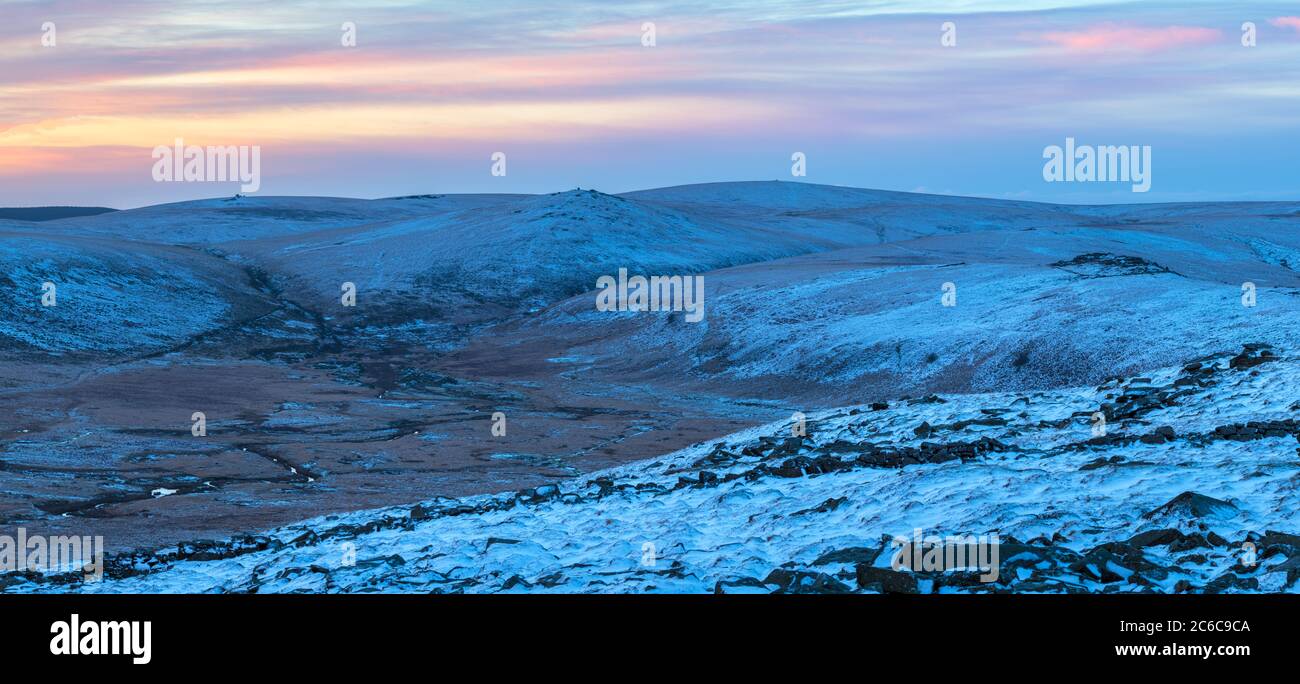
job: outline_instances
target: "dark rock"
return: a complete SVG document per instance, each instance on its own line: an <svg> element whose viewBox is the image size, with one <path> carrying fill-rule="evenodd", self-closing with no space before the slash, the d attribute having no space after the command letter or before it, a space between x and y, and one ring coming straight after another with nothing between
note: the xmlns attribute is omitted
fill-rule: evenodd
<svg viewBox="0 0 1300 684"><path fill-rule="evenodd" d="M530 588L534 585L518 575L512 575L502 586L502 590L509 590L517 586L521 586L525 588Z"/></svg>
<svg viewBox="0 0 1300 684"><path fill-rule="evenodd" d="M791 515L804 515L812 513L825 513L835 510L848 501L846 497L833 497L826 500L817 506L812 508L800 510Z"/></svg>
<svg viewBox="0 0 1300 684"><path fill-rule="evenodd" d="M1123 462L1123 457L1116 455L1108 458L1104 457L1100 457L1080 467L1080 471L1088 471L1098 469L1110 465L1115 465Z"/></svg>
<svg viewBox="0 0 1300 684"><path fill-rule="evenodd" d="M1277 358L1270 350L1257 347L1253 348L1252 345L1246 345L1240 354L1232 358L1229 362L1229 367L1238 370L1242 370L1254 367L1264 363L1277 360Z"/></svg>
<svg viewBox="0 0 1300 684"><path fill-rule="evenodd" d="M1205 536L1200 533L1191 533L1169 545L1170 552L1181 552L1204 548L1211 548L1212 546L1207 540Z"/></svg>
<svg viewBox="0 0 1300 684"><path fill-rule="evenodd" d="M863 563L856 566L856 580L859 587L863 589L876 591L881 593L912 594L918 593L917 580L912 574L893 570L888 568L879 568Z"/></svg>
<svg viewBox="0 0 1300 684"><path fill-rule="evenodd" d="M1114 578L1129 580L1132 573L1142 573L1145 579L1164 580L1168 575L1168 571L1147 559L1140 547L1124 542L1110 542L1098 546L1091 550L1072 567L1083 574L1088 574L1098 578L1104 582L1114 581Z"/></svg>
<svg viewBox="0 0 1300 684"><path fill-rule="evenodd" d="M1161 506L1141 515L1146 519L1150 519L1160 516L1182 516L1199 518L1208 517L1220 517L1235 514L1238 509L1231 503L1194 492L1188 491L1180 494Z"/></svg>
<svg viewBox="0 0 1300 684"><path fill-rule="evenodd" d="M1286 586L1290 586L1300 580L1300 556L1290 558L1286 561L1269 569L1267 573L1286 573Z"/></svg>
<svg viewBox="0 0 1300 684"><path fill-rule="evenodd" d="M1206 584L1204 588L1205 593L1221 593L1227 590L1231 589L1251 591L1255 591L1259 588L1257 579L1253 577L1243 578L1230 571L1228 571Z"/></svg>
<svg viewBox="0 0 1300 684"><path fill-rule="evenodd" d="M496 544L502 544L511 545L520 543L519 540L495 537L489 537L485 545L485 550Z"/></svg>
<svg viewBox="0 0 1300 684"><path fill-rule="evenodd" d="M318 544L320 540L316 532L312 530L309 530L290 541L289 545L297 547L309 546L313 546Z"/></svg>
<svg viewBox="0 0 1300 684"><path fill-rule="evenodd" d="M1300 557L1300 536L1270 530L1266 532L1256 543L1260 550L1260 558L1266 558L1276 554L1282 554L1289 558Z"/></svg>
<svg viewBox="0 0 1300 684"><path fill-rule="evenodd" d="M1184 535L1179 530L1171 528L1152 530L1135 535L1128 540L1128 544L1138 547L1161 546L1168 545L1183 539Z"/></svg>
<svg viewBox="0 0 1300 684"><path fill-rule="evenodd" d="M835 563L851 563L872 565L882 552L882 548L852 547L836 550L825 553L818 557L811 565L820 566Z"/></svg>
<svg viewBox="0 0 1300 684"><path fill-rule="evenodd" d="M541 503L547 501L559 499L561 496L560 487L556 484L546 484L533 489L520 490L516 495L518 500L523 503L534 504Z"/></svg>
<svg viewBox="0 0 1300 684"><path fill-rule="evenodd" d="M1174 273L1169 269L1159 264L1140 257L1097 252L1078 255L1072 259L1055 262L1049 265L1085 278L1095 278L1134 275L1150 275Z"/></svg>
<svg viewBox="0 0 1300 684"><path fill-rule="evenodd" d="M766 585L777 585L776 593L807 594L834 594L851 593L851 588L833 577L824 573L795 570L781 568L772 571L762 582Z"/></svg>
<svg viewBox="0 0 1300 684"><path fill-rule="evenodd" d="M1107 550L1099 547L1090 551L1082 558L1070 564L1069 568L1075 572L1103 583L1110 583L1123 581L1135 571L1130 568L1126 568L1114 554Z"/></svg>
<svg viewBox="0 0 1300 684"><path fill-rule="evenodd" d="M779 477L790 478L796 478L803 477L808 469L813 468L813 460L805 456L800 456L784 461L779 467L770 469L771 473Z"/></svg>

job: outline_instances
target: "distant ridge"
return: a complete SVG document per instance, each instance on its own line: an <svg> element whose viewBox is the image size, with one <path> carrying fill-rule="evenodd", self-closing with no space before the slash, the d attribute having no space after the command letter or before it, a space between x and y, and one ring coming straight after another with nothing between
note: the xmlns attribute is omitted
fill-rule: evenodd
<svg viewBox="0 0 1300 684"><path fill-rule="evenodd" d="M50 206L52 207L34 207L0 208L0 219L38 222L84 216L90 216L118 211L112 208L96 207Z"/></svg>

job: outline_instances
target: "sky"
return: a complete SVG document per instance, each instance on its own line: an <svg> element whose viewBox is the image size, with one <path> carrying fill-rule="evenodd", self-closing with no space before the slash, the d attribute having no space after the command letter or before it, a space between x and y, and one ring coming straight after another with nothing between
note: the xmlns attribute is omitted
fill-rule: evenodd
<svg viewBox="0 0 1300 684"><path fill-rule="evenodd" d="M261 195L385 196L471 192L553 192L581 187L615 192L700 182L777 179L886 189L1071 203L1300 199L1300 2L1113 2L1078 0L807 0L799 2L768 0L643 2L507 0L488 2L190 0L0 0L0 206L99 205L121 208L235 194L238 182L155 182L153 149L181 138L189 145L257 145L261 155ZM1143 194L1117 183L1049 183L1043 179L1044 149L1070 138L1079 144L1151 146L1151 189ZM806 176L793 177L791 156L798 151L806 157ZM506 175L491 174L496 152L506 154ZM1243 46L1244 22L1255 23L1255 46ZM946 21L955 26L955 46L942 45ZM355 26L355 46L342 45L348 22ZM654 45L646 46L645 24L654 26Z"/></svg>

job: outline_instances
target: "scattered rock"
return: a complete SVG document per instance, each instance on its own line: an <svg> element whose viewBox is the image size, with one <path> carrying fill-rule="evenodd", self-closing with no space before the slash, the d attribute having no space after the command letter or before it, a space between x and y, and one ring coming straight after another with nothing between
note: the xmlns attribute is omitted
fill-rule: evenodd
<svg viewBox="0 0 1300 684"><path fill-rule="evenodd" d="M1137 547L1165 546L1181 540L1185 537L1182 532L1176 529L1170 528L1164 528L1140 533L1130 538L1127 543Z"/></svg>
<svg viewBox="0 0 1300 684"><path fill-rule="evenodd" d="M912 574L885 568L879 568L863 563L856 565L856 579L858 587L882 593L907 594L918 594L918 586L916 578Z"/></svg>
<svg viewBox="0 0 1300 684"><path fill-rule="evenodd" d="M842 549L831 551L823 554L813 561L812 566L820 566L835 563L850 563L872 565L882 552L882 548L852 547Z"/></svg>
<svg viewBox="0 0 1300 684"><path fill-rule="evenodd" d="M782 569L775 569L762 582L766 585L777 585L776 593L809 594L834 594L851 593L851 588L833 577L824 573Z"/></svg>
<svg viewBox="0 0 1300 684"><path fill-rule="evenodd" d="M1243 351L1229 361L1229 367L1238 370L1242 370L1254 367L1264 363L1277 360L1278 357L1265 345L1255 344L1244 345Z"/></svg>
<svg viewBox="0 0 1300 684"><path fill-rule="evenodd" d="M1159 517L1176 516L1198 518L1231 516L1237 512L1237 507L1229 502L1217 499L1194 492L1187 491L1180 494L1165 504L1142 515L1146 519L1151 519Z"/></svg>

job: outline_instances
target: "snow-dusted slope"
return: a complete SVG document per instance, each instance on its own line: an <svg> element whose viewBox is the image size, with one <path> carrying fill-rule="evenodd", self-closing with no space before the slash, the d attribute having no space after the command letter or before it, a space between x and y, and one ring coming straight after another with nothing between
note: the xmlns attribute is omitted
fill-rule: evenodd
<svg viewBox="0 0 1300 684"><path fill-rule="evenodd" d="M1253 344L1249 349L1090 388L1043 392L947 396L818 412L807 417L807 436L793 436L794 422L769 425L692 447L654 460L515 494L429 501L414 506L330 516L227 542L186 545L113 558L107 581L85 585L68 576L47 582L13 581L7 590L286 592L460 591L617 592L668 591L1131 592L1300 591L1300 491L1296 486L1300 406L1291 390L1300 379L1300 358ZM999 535L998 580L985 584L972 572L891 569L892 537L910 538L918 527L927 535ZM1090 416L1099 411L1108 416L1109 434L1094 437Z"/></svg>
<svg viewBox="0 0 1300 684"><path fill-rule="evenodd" d="M762 182L690 186L613 196L585 189L544 195L433 195L375 200L299 197L238 197L171 204L57 222L44 230L51 235L95 236L203 249L244 267L258 269L288 301L344 325L386 329L391 336L440 341L458 334L446 326L500 320L539 309L590 288L595 279L621 268L650 273L695 273L820 251L939 234L1060 224L1072 216L1066 207L886 192L795 183ZM347 309L338 304L344 282L357 284L359 306Z"/></svg>
<svg viewBox="0 0 1300 684"><path fill-rule="evenodd" d="M94 216L69 219L43 224L40 229L51 234L76 234L106 236L127 240L164 244L209 247L231 241L271 238L442 213L485 204L494 204L523 196L501 195L426 195L377 200L323 197L238 196L158 205Z"/></svg>
<svg viewBox="0 0 1300 684"><path fill-rule="evenodd" d="M1294 348L1300 341L1300 275L1300 260L1293 255L1300 245L1300 222L1245 214L1232 221L1222 212L1182 226L1179 211L1144 210L1150 222L1105 228L1071 222L926 237L746 265L704 274L706 318L698 324L685 323L681 313L608 313L595 310L593 292L573 298L536 317L504 325L481 338L465 357L514 356L575 359L571 367L591 376L680 385L686 378L721 392L839 403L928 392L1039 389L1097 382L1109 376L1177 363L1222 347L1260 341ZM1242 305L1246 282L1254 289L1254 306ZM952 306L944 306L945 286L952 286Z"/></svg>
<svg viewBox="0 0 1300 684"><path fill-rule="evenodd" d="M169 348L265 308L241 268L192 250L88 237L53 236L29 228L26 232L0 231L0 344L0 353L12 358L47 359L70 353L112 355L149 353Z"/></svg>
<svg viewBox="0 0 1300 684"><path fill-rule="evenodd" d="M222 245L222 250L275 276L277 285L298 303L357 325L385 326L412 322L483 322L535 311L590 288L597 278L627 268L630 273L691 274L825 250L871 244L899 238L1058 222L1065 211L1041 205L985 204L975 201L786 183L726 184L741 195L735 202L704 201L666 191L613 196L586 189L489 202L478 196L464 208L305 234L294 233ZM342 282L357 283L360 307L346 311L335 305ZM778 196L784 198L781 209L772 204ZM847 194L848 201L824 200ZM449 199L438 206L448 208L456 203Z"/></svg>
<svg viewBox="0 0 1300 684"><path fill-rule="evenodd" d="M820 249L890 242L927 236L1069 224L1080 221L1072 206L887 191L800 183L768 181L696 184L634 192L623 196L644 202L664 205L692 215L706 215L717 221L733 225L762 225L774 230L799 234L804 241Z"/></svg>
<svg viewBox="0 0 1300 684"><path fill-rule="evenodd" d="M275 275L280 288L306 306L377 325L420 319L461 321L496 319L540 308L589 288L597 277L624 267L676 272L693 272L807 252L791 235L780 241L755 231L725 228L666 209L596 192L576 190L457 210L447 213L340 230L229 245L227 250ZM336 306L340 282L356 282L359 306L347 312Z"/></svg>

